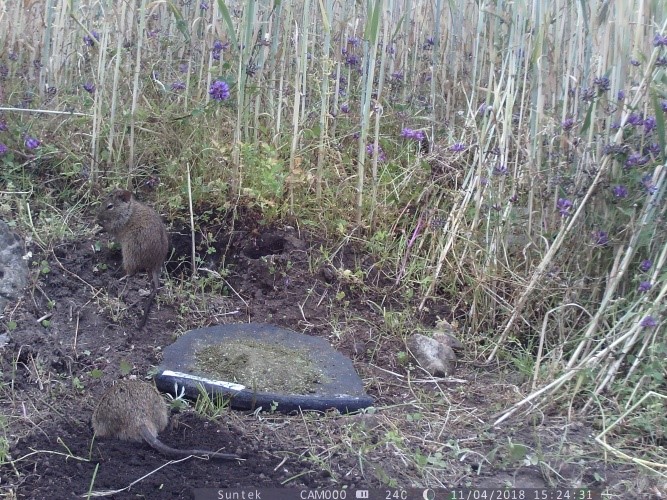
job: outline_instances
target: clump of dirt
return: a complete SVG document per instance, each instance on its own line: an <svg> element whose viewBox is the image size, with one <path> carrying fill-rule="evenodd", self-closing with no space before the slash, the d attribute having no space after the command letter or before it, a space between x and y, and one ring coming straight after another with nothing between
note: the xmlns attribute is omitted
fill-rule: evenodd
<svg viewBox="0 0 667 500"><path fill-rule="evenodd" d="M316 385L327 381L322 372L315 366L305 351L297 349L289 349L278 345L249 340L236 340L223 343L209 345L199 349L194 353L197 364L194 369L220 380L238 383L259 392L298 394L308 394L316 392Z"/></svg>

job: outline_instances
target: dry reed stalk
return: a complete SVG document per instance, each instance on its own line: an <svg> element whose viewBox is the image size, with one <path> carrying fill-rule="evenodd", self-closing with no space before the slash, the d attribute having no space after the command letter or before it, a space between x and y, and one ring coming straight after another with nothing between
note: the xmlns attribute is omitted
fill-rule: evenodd
<svg viewBox="0 0 667 500"><path fill-rule="evenodd" d="M320 65L320 110L319 123L320 129L317 153L317 158L315 180L315 192L317 201L322 199L322 180L325 158L325 145L328 140L330 105L331 98L329 90L330 84L330 75L333 66L330 53L331 51L331 21L333 17L333 0L325 0L325 2L320 2L320 14L324 31L324 35L322 47L322 53ZM334 106L333 111L334 114L338 113L338 108Z"/></svg>
<svg viewBox="0 0 667 500"><path fill-rule="evenodd" d="M146 10L147 0L142 0L138 10L139 16L139 23L137 31L137 36L136 55L133 76L133 81L132 100L130 114L129 152L128 164L128 168L130 176L134 173L135 167L135 143L136 117L138 109L138 101L141 90L139 84L139 78L141 73L142 51L146 27Z"/></svg>
<svg viewBox="0 0 667 500"><path fill-rule="evenodd" d="M116 130L116 122L120 89L120 85L121 69L123 61L123 37L117 36L114 57L113 79L110 92L111 100L108 121L109 119L107 143L107 170L111 169L111 166L117 162L116 152L121 148L115 148ZM115 33L122 33L127 19L127 2L122 2L120 13L116 10L114 18L116 22L111 24L110 28Z"/></svg>

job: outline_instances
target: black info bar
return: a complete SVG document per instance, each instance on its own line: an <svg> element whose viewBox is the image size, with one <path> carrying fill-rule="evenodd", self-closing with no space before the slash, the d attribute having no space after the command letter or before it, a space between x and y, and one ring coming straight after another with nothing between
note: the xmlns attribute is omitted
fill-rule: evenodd
<svg viewBox="0 0 667 500"><path fill-rule="evenodd" d="M583 488L455 488L451 489L441 488L360 488L356 489L338 488L315 489L281 488L238 488L234 489L218 488L202 488L193 490L195 500L602 500L602 491Z"/></svg>

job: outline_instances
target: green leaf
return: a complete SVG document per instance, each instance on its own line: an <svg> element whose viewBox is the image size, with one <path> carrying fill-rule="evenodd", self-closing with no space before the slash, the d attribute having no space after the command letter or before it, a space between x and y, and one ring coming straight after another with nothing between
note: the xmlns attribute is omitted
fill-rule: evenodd
<svg viewBox="0 0 667 500"><path fill-rule="evenodd" d="M510 458L513 462L521 460L526 456L527 450L526 446L519 444L511 443L509 447L509 454Z"/></svg>
<svg viewBox="0 0 667 500"><path fill-rule="evenodd" d="M325 32L330 32L331 28L330 27L330 21L328 17L327 11L323 3L323 0L319 0L319 4L323 23Z"/></svg>
<svg viewBox="0 0 667 500"><path fill-rule="evenodd" d="M595 107L593 103L589 107L581 129L580 135L583 137L590 126L592 117L592 112L594 107Z"/></svg>
<svg viewBox="0 0 667 500"><path fill-rule="evenodd" d="M382 0L376 0L374 9L372 10L370 22L366 26L364 34L364 39L369 41L373 45L375 44L378 36L379 30L379 24L380 14L382 10Z"/></svg>
<svg viewBox="0 0 667 500"><path fill-rule="evenodd" d="M226 6L224 0L217 0L219 10L227 27L228 35L230 37L232 45L234 48L238 47L238 43L232 20L229 11Z"/></svg>
<svg viewBox="0 0 667 500"><path fill-rule="evenodd" d="M40 271L42 274L49 274L50 272L50 268L48 263L46 260L42 260L41 262Z"/></svg>
<svg viewBox="0 0 667 500"><path fill-rule="evenodd" d="M95 379L99 379L101 378L103 374L102 370L98 369L93 369L90 373L91 378Z"/></svg>
<svg viewBox="0 0 667 500"><path fill-rule="evenodd" d="M396 25L396 27L392 35L391 40L393 41L396 37L400 29L405 18L405 13L404 15L400 17Z"/></svg>
<svg viewBox="0 0 667 500"><path fill-rule="evenodd" d="M188 25L184 19L180 11L174 4L172 0L167 0L167 6L168 8L174 16L176 22L176 26L178 30L182 33L186 41L190 41L190 35L188 29Z"/></svg>
<svg viewBox="0 0 667 500"><path fill-rule="evenodd" d="M125 376L129 374L132 370L132 365L126 360L122 360L120 363L119 370L120 368L121 375Z"/></svg>

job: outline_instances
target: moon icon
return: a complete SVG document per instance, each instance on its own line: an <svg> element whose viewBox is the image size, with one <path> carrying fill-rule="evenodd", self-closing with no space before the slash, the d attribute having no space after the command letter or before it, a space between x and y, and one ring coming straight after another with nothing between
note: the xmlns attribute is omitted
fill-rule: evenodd
<svg viewBox="0 0 667 500"><path fill-rule="evenodd" d="M433 490L429 489L425 489L423 492L422 496L424 500L434 500L435 498L435 493Z"/></svg>

